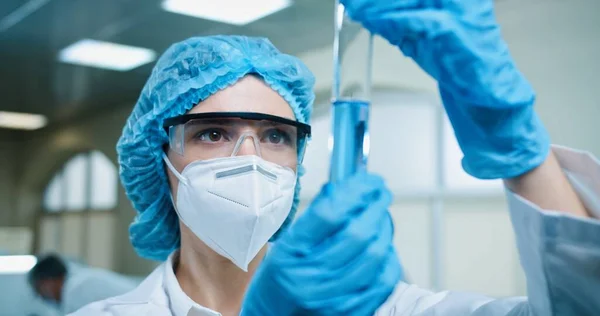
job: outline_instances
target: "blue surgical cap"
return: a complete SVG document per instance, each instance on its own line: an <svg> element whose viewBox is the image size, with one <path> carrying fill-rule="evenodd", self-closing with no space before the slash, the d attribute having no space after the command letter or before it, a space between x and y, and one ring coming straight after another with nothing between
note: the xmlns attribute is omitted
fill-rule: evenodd
<svg viewBox="0 0 600 316"><path fill-rule="evenodd" d="M162 158L163 148L168 142L168 137L162 126L165 119L183 114L216 92L234 84L247 74L257 74L287 101L299 122L308 124L314 99L314 77L304 63L297 58L280 52L266 38L253 38L241 36L212 36L191 38L173 45L158 60L124 128L117 145L121 181L128 197L138 213L129 229L131 243L140 256L155 260L165 260L180 244L179 220L171 201L168 181ZM293 206L280 231L290 224L296 212L299 200L300 183L297 183ZM299 165L298 176L302 176L303 168Z"/></svg>

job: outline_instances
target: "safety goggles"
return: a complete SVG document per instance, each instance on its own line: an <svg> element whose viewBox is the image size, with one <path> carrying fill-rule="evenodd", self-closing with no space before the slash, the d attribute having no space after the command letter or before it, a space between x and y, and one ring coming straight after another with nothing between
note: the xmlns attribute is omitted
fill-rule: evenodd
<svg viewBox="0 0 600 316"><path fill-rule="evenodd" d="M289 167L302 162L306 140L310 137L311 129L310 125L281 117L266 114L249 112L212 112L204 113L187 114L171 118L165 120L163 125L168 134L170 149L182 156L195 160L205 160L240 155L256 155L270 162ZM298 149L302 147L302 152Z"/></svg>

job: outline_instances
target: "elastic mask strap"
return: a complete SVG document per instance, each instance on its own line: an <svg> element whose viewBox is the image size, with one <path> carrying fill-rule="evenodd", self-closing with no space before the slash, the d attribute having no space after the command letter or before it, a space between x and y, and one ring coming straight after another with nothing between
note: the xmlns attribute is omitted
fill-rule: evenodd
<svg viewBox="0 0 600 316"><path fill-rule="evenodd" d="M178 216L178 217L182 218L181 217L178 211L176 204L176 202L171 192L170 191L169 195L173 206Z"/></svg>
<svg viewBox="0 0 600 316"><path fill-rule="evenodd" d="M245 140L246 138L251 137L253 141L257 155L257 156L262 158L261 152L260 149L260 144L257 138L254 134L250 132L246 132L239 137L238 141L235 146L231 155L231 157L232 157L236 156L239 151L241 146Z"/></svg>
<svg viewBox="0 0 600 316"><path fill-rule="evenodd" d="M185 185L188 185L188 180L176 170L166 155L163 152L162 157L167 166L171 171L178 179L179 181Z"/></svg>

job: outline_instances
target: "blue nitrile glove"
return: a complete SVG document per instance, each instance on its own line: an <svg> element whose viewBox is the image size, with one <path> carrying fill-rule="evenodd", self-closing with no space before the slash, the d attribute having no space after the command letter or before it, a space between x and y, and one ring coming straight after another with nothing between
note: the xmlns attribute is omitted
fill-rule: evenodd
<svg viewBox="0 0 600 316"><path fill-rule="evenodd" d="M535 94L529 83L517 68L500 33L494 14L493 0L341 0L351 17L362 24L373 33L381 35L394 45L398 46L406 56L410 57L439 83L440 93L464 156L463 167L469 174L482 179L508 178L520 175L540 165L549 153L549 136L532 108L535 101Z"/></svg>
<svg viewBox="0 0 600 316"><path fill-rule="evenodd" d="M338 185L327 184L305 212L272 246L251 282L242 306L241 316L325 315L372 315L386 300L402 277L402 269L396 252L393 246L393 225L388 209L393 197L381 178L363 172Z"/></svg>

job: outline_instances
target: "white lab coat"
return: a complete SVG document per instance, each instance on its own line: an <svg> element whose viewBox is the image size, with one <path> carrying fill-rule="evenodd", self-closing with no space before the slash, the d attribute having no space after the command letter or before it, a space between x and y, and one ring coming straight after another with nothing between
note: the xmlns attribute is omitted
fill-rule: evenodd
<svg viewBox="0 0 600 316"><path fill-rule="evenodd" d="M424 316L428 315L443 316L470 315L474 316L537 315L541 316L562 315L600 315L600 220L573 217L566 214L541 210L536 206L511 192L507 192L511 218L515 232L522 265L527 278L528 296L502 299L495 299L476 294L446 291L435 293L402 282L398 284L394 292L377 312L377 316L398 316L403 315ZM221 315L202 306L185 306L182 313L180 303L174 304L166 285L170 268L163 265L158 268L135 290L127 294L92 304L73 315L79 316L135 316L142 315L171 316L192 315L196 316ZM554 151L574 187L590 211L600 218L600 163L589 154L555 146ZM174 310L171 305L178 305Z"/></svg>
<svg viewBox="0 0 600 316"><path fill-rule="evenodd" d="M66 314L72 313L91 303L127 293L135 289L141 283L133 278L121 275L108 270L94 268L77 264L69 264L67 277L63 286L62 293L62 297L61 310Z"/></svg>

